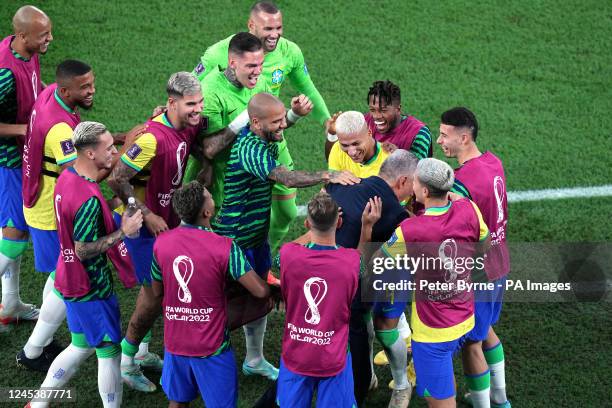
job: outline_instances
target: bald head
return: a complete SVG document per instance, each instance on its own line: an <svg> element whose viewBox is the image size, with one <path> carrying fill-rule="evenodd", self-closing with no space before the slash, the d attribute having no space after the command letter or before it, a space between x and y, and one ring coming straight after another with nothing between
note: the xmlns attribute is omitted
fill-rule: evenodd
<svg viewBox="0 0 612 408"><path fill-rule="evenodd" d="M49 17L41 10L34 6L26 5L19 8L14 16L12 21L15 34L22 32L27 32L31 30L32 25L38 22L44 22L49 21Z"/></svg>
<svg viewBox="0 0 612 408"><path fill-rule="evenodd" d="M12 45L15 51L24 57L29 58L35 54L42 54L46 53L49 44L53 39L51 31L52 29L52 23L48 16L41 10L29 4L18 9L12 20L15 36L15 40Z"/></svg>
<svg viewBox="0 0 612 408"><path fill-rule="evenodd" d="M265 93L258 93L251 98L248 105L248 112L250 120L250 129L261 138L268 142L277 142L282 140L283 136L283 130L287 127L285 107L278 97Z"/></svg>
<svg viewBox="0 0 612 408"><path fill-rule="evenodd" d="M258 93L251 98L248 105L248 112L251 119L255 118L260 119L264 118L272 111L278 109L279 105L284 111L284 106L281 100L275 96L268 93Z"/></svg>

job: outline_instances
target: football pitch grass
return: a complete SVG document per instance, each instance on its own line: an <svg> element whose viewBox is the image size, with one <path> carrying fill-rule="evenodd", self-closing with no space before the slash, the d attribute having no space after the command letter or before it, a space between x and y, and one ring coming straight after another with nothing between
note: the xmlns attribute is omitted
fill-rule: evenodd
<svg viewBox="0 0 612 408"><path fill-rule="evenodd" d="M611 184L612 104L612 3L603 1L416 1L384 2L356 1L278 2L284 14L284 35L302 48L311 75L330 110L367 110L366 95L373 80L389 79L401 86L403 111L425 121L437 138L440 112L461 104L476 112L480 125L478 147L491 150L504 161L509 191ZM84 120L102 121L113 131L124 131L145 120L153 107L164 102L165 84L171 73L182 70L191 71L207 46L245 28L250 1L217 2L109 1L73 1L33 1L52 18L54 39L41 63L43 81L52 83L56 64L70 57L88 62L95 70L97 91L93 110L81 113ZM515 407L581 406L586 407L609 406L612 396L611 366L612 306L609 302L581 303L506 303L497 331L505 346L508 395ZM612 197L511 203L509 207L509 242L611 242ZM33 325L18 324L9 335L0 335L0 387L37 387L45 375L16 368L14 357L27 340ZM309 117L285 133L297 169L315 170L324 168L322 127ZM99 406L96 359L92 355L69 384L77 390L78 407ZM40 305L45 276L33 272L32 251L28 250L22 262L21 298ZM269 317L265 353L270 361L278 364L283 315L276 312ZM248 407L268 386L268 381L239 374L239 406ZM123 400L126 407L155 407L168 405L162 390L145 395L125 388ZM390 370L378 367L379 388L368 398L368 406L379 407L388 404ZM3 36L11 33L10 18L23 1L4 0L0 9L0 29ZM125 328L138 291L122 289L115 278ZM244 355L244 339L240 330L231 334L239 367ZM152 350L162 354L162 329L159 320L154 331ZM459 406L466 390L458 359L456 367ZM297 201L303 205L317 188L300 190ZM55 338L68 345L70 335L64 325ZM292 224L289 239L304 231L299 219ZM412 406L425 406L425 402L413 396ZM442 158L441 150L434 146L435 157ZM285 102L294 92L283 92Z"/></svg>

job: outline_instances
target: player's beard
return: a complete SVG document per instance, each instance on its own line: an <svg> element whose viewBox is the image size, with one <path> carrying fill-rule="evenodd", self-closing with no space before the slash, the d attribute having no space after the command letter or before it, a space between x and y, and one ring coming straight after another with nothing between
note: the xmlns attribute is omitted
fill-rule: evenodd
<svg viewBox="0 0 612 408"><path fill-rule="evenodd" d="M92 97L91 103L88 104L84 101L86 100L79 101L77 104L78 107L85 110L90 110L93 106L93 104L94 102Z"/></svg>
<svg viewBox="0 0 612 408"><path fill-rule="evenodd" d="M264 135L267 141L270 142L277 142L282 141L283 137L283 133L281 130L280 135L277 135L276 131L264 130Z"/></svg>

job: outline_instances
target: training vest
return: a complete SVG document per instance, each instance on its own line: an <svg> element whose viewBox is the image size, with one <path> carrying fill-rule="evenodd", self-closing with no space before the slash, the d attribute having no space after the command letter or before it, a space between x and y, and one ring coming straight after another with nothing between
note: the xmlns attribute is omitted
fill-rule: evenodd
<svg viewBox="0 0 612 408"><path fill-rule="evenodd" d="M388 142L394 144L398 149L410 150L413 142L420 130L425 124L412 116L406 117L392 129L385 133L381 133L377 130L373 116L369 113L364 116L369 129L376 140L381 143ZM428 157L432 157L432 150L430 146L430 150L428 153Z"/></svg>
<svg viewBox="0 0 612 408"><path fill-rule="evenodd" d="M148 209L165 220L169 228L175 228L179 223L179 219L172 209L171 202L174 191L181 186L184 173L192 144L204 125L202 120L198 126L193 127L189 126L182 130L178 131L161 123L149 119L146 124L148 127L147 132L152 134L157 141L156 152L151 164L150 172L151 176L146 185L145 204Z"/></svg>
<svg viewBox="0 0 612 408"><path fill-rule="evenodd" d="M99 201L102 209L104 223L107 235L116 231L116 226L110 209L97 183L90 182L69 169L68 169L59 176L54 192L54 204L56 216L58 238L60 243L60 254L57 264L55 283L55 288L66 297L80 297L86 295L90 290L90 282L88 273L76 254L73 236L74 228L74 220L80 207L92 197L96 197ZM128 288L135 286L137 282L132 262L123 241L119 241L105 253L114 266L123 285Z"/></svg>
<svg viewBox="0 0 612 408"><path fill-rule="evenodd" d="M295 243L287 243L280 249L280 278L282 282L281 291L286 307L286 316L282 344L282 360L290 371L302 375L321 377L333 376L342 371L345 365L349 331L350 305L357 291L360 266L360 256L358 250L342 248L334 250L324 250L310 249Z"/></svg>
<svg viewBox="0 0 612 408"><path fill-rule="evenodd" d="M485 152L481 156L471 159L455 170L455 177L467 188L472 200L476 203L491 234L491 248L487 253L485 260L485 271L490 282L508 275L510 268L510 257L506 239L508 214L506 184L505 176L502 163L492 152Z"/></svg>
<svg viewBox="0 0 612 408"><path fill-rule="evenodd" d="M424 326L433 329L446 329L472 320L457 338L464 334L473 327L474 301L473 291L460 290L458 281L471 282L471 268L458 269L452 268L446 269L439 264L432 261L414 271L414 279L416 286L414 294L412 321L411 326L414 332L413 340L424 341L422 336L427 336L427 333L421 333L418 329ZM472 203L467 198L454 201L446 213L438 215L425 215L409 218L400 224L408 255L412 257L432 259L441 258L440 253L451 259L474 257L473 253L480 234L480 222ZM421 281L432 283L449 283L453 286L450 290L421 288ZM455 340L451 338L444 341Z"/></svg>
<svg viewBox="0 0 612 408"><path fill-rule="evenodd" d="M227 322L225 289L227 278L227 271L232 240L209 231L203 230L190 226L182 225L161 235L156 239L153 250L155 258L161 270L164 290L163 306L164 326L164 341L166 349L173 354L200 357L211 355L222 345Z"/></svg>
<svg viewBox="0 0 612 408"><path fill-rule="evenodd" d="M44 150L45 138L52 127L59 123L66 122L73 130L80 122L79 112L69 113L55 100L55 91L58 85L54 83L48 86L40 95L34 104L31 114L23 150L22 177L22 190L24 206L31 209L36 203L40 193L39 186L43 174L56 178L60 175L53 172L42 169L43 160L55 163L55 158L44 157ZM71 141L66 141L66 145L61 147L67 151L73 152L74 148Z"/></svg>
<svg viewBox="0 0 612 408"><path fill-rule="evenodd" d="M0 68L8 68L12 73L15 81L17 101L18 107L16 121L17 124L27 124L34 102L41 93L43 89L43 85L40 78L40 71L39 58L38 54L34 54L28 61L24 61L15 57L10 46L15 36L9 36L0 41ZM23 138L18 138L20 150L23 143Z"/></svg>

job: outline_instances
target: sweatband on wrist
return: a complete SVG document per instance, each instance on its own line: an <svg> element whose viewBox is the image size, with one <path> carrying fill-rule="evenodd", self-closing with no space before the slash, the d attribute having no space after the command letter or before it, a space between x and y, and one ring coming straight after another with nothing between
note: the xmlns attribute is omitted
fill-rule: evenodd
<svg viewBox="0 0 612 408"><path fill-rule="evenodd" d="M233 133L237 135L240 131L243 128L248 124L250 119L248 113L246 109L240 113L228 126L228 127Z"/></svg>
<svg viewBox="0 0 612 408"><path fill-rule="evenodd" d="M299 115L292 110L294 109L289 109L291 110L287 111L287 120L293 123L296 123L298 120L302 118L303 117Z"/></svg>

